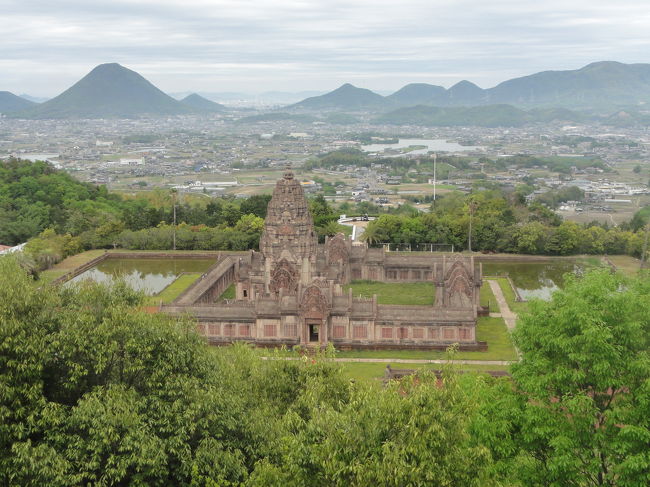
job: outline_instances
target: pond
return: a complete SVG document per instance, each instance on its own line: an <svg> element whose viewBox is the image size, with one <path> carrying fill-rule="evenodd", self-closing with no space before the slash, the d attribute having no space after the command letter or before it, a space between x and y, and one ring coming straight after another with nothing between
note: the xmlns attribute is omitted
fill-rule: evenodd
<svg viewBox="0 0 650 487"><path fill-rule="evenodd" d="M204 273L211 265L215 263L215 259L162 258L143 259L117 258L111 258L103 261L69 281L70 283L79 282L89 279L99 282L110 282L118 277L123 278L125 282L135 289L144 292L148 295L154 295L159 293L167 286L177 279L182 272Z"/></svg>
<svg viewBox="0 0 650 487"><path fill-rule="evenodd" d="M581 274L594 266L582 261L557 259L557 260L526 262L483 262L483 276L509 276L520 295L525 301L534 298L548 300L553 292L563 287L564 283L564 274L568 273Z"/></svg>
<svg viewBox="0 0 650 487"><path fill-rule="evenodd" d="M409 147L425 147L412 150L407 153L413 155L426 154L430 151L453 152L465 152L474 151L483 148L478 146L464 146L454 142L450 142L443 139L399 139L398 143L394 144L374 144L361 146L361 149L366 152L382 152L386 150L395 150L406 149Z"/></svg>

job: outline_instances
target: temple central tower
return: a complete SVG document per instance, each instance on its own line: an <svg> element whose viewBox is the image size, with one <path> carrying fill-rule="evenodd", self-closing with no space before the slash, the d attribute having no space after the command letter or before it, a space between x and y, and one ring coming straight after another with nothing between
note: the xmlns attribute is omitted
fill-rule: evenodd
<svg viewBox="0 0 650 487"><path fill-rule="evenodd" d="M272 266L281 260L286 260L290 263L300 265L306 259L313 264L316 258L318 240L303 189L290 170L286 170L282 179L277 182L268 206L264 229L260 241L260 249L266 260L271 262Z"/></svg>

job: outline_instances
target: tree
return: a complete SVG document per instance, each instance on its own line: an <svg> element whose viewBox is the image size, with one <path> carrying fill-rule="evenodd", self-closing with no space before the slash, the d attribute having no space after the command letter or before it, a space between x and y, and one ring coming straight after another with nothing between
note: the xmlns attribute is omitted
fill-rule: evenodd
<svg viewBox="0 0 650 487"><path fill-rule="evenodd" d="M142 297L123 284L110 287L89 284L82 287L39 288L11 258L0 258L0 485L187 485L206 476L220 486L238 484L244 480L247 468L244 447L259 442L239 398L240 391L230 388L229 374L194 332L192 323L143 313L136 308Z"/></svg>
<svg viewBox="0 0 650 487"><path fill-rule="evenodd" d="M458 384L456 375L450 372L441 382L431 373L425 373L416 378L406 378L401 383L393 382L385 389L364 385L351 387L347 396L332 397L322 382L312 382L297 402L309 413L301 414L299 409L287 415L285 421L288 429L293 434L282 437L277 449L279 455L258 464L249 481L250 486L276 485L299 486L370 486L445 485L480 486L492 485L486 473L490 461L488 451L484 446L473 443L468 434L468 424L476 403Z"/></svg>
<svg viewBox="0 0 650 487"><path fill-rule="evenodd" d="M524 399L520 417L518 442L526 458L519 462L518 476L522 485L557 486L634 486L650 484L650 418L647 413L650 405L650 281L647 277L628 280L600 269L580 278L567 274L565 289L555 293L549 302L531 301L530 312L520 317L514 337L522 356L521 361L511 367L517 391Z"/></svg>

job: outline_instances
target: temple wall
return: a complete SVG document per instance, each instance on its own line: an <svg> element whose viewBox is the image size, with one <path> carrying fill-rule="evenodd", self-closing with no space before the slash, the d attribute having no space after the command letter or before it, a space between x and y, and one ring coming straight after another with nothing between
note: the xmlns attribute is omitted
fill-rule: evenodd
<svg viewBox="0 0 650 487"><path fill-rule="evenodd" d="M219 261L214 265L177 298L173 303L179 305L191 305L209 303L215 302L218 298L235 279L238 261L231 257L225 257Z"/></svg>

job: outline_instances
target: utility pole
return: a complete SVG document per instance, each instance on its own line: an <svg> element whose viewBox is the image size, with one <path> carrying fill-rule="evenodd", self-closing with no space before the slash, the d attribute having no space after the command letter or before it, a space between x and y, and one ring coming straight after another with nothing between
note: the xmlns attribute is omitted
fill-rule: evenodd
<svg viewBox="0 0 650 487"><path fill-rule="evenodd" d="M640 270L644 269L648 245L648 239L650 231L650 222L648 222L645 227L645 235L644 244L642 250L640 269Z"/></svg>
<svg viewBox="0 0 650 487"><path fill-rule="evenodd" d="M176 250L176 191L172 190L173 212L173 250Z"/></svg>
<svg viewBox="0 0 650 487"><path fill-rule="evenodd" d="M438 154L434 153L433 158L433 204L435 208L436 198L436 188L437 180L436 176L437 162L437 155Z"/></svg>
<svg viewBox="0 0 650 487"><path fill-rule="evenodd" d="M474 201L470 201L468 206L470 219L469 220L468 244L468 249L471 254L472 251L472 224L473 214L475 210L476 206L476 202Z"/></svg>

